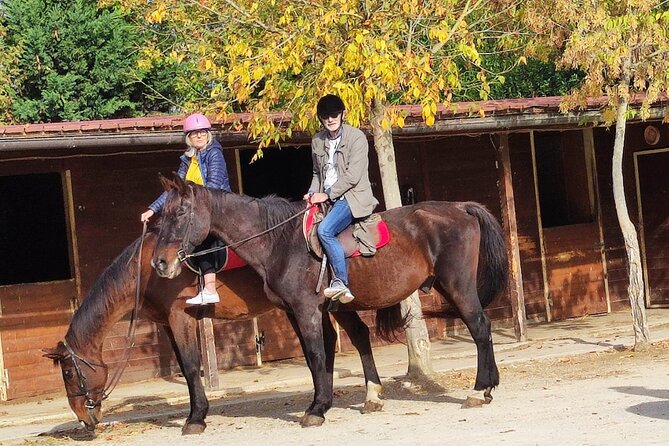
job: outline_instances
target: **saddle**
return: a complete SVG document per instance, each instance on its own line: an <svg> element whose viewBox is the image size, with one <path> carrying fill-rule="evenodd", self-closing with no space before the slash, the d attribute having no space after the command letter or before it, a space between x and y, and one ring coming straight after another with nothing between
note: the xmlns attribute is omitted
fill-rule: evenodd
<svg viewBox="0 0 669 446"><path fill-rule="evenodd" d="M242 258L237 255L235 251L227 247L222 240L216 240L213 247L220 247L220 249L211 253L214 257L214 264L217 272L225 271L246 266L247 264ZM189 269L198 275L200 272L197 262L197 257L190 257L184 262Z"/></svg>
<svg viewBox="0 0 669 446"><path fill-rule="evenodd" d="M382 219L380 215L375 213L363 220L357 221L339 234L337 238L343 249L346 258L358 256L373 256L378 249L386 245L390 239L390 234L387 225ZM303 233L307 245L307 249L315 254L319 258L323 258L323 249L317 234L317 226L324 219L324 214L320 211L319 207L314 205L305 214L303 221Z"/></svg>

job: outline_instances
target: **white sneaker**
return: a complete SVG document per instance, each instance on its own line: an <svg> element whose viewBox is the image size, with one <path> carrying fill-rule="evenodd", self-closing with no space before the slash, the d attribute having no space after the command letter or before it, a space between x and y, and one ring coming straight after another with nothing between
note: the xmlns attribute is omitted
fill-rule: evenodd
<svg viewBox="0 0 669 446"><path fill-rule="evenodd" d="M220 298L217 292L210 293L206 288L200 291L196 296L185 301L187 304L196 305L201 305L212 304L220 302Z"/></svg>
<svg viewBox="0 0 669 446"><path fill-rule="evenodd" d="M349 303L355 299L355 298L351 291L346 287L345 291L339 295L338 299L340 303L345 304Z"/></svg>
<svg viewBox="0 0 669 446"><path fill-rule="evenodd" d="M329 298L333 300L338 300L340 303L345 304L350 302L354 300L354 296L346 285L339 279L335 278L331 283L329 287L325 288L324 293L325 297Z"/></svg>

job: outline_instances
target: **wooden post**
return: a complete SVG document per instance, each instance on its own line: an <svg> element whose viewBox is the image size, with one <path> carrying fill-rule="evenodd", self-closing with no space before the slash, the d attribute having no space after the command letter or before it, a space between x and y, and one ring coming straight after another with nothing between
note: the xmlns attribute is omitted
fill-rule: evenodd
<svg viewBox="0 0 669 446"><path fill-rule="evenodd" d="M254 317L252 320L255 338L256 364L260 368L263 364L262 355L262 351L260 341L261 343L262 334L259 329L258 324L258 318Z"/></svg>
<svg viewBox="0 0 669 446"><path fill-rule="evenodd" d="M518 239L516 216L509 151L509 142L508 133L501 133L499 137L499 146L497 150L497 157L500 168L500 195L502 207L503 221L509 261L509 292L511 299L515 334L517 341L527 341L526 317Z"/></svg>
<svg viewBox="0 0 669 446"><path fill-rule="evenodd" d="M597 219L599 234L599 240L602 263L602 269L604 280L604 287L607 306L607 312L612 313L611 305L608 272L607 257L605 247L604 231L602 215L602 211L598 181L597 163L595 151L593 129L587 128L583 130L584 146L590 161L590 167L589 174L592 178L590 182L593 186L593 199L592 204L594 207L594 211L593 215L596 215ZM641 204L640 198L638 197L637 203ZM635 155L635 167L636 165L636 153ZM637 184L637 191L640 189Z"/></svg>
<svg viewBox="0 0 669 446"><path fill-rule="evenodd" d="M253 327L253 331L256 355L256 364L259 368L263 365L262 352L261 346L259 343L263 335L258 325L258 317L253 317L252 321ZM235 149L235 164L237 175L237 192L241 194L244 193L241 164L240 149Z"/></svg>
<svg viewBox="0 0 669 446"><path fill-rule="evenodd" d="M202 362L204 371L205 385L208 389L215 390L219 388L219 381L217 365L216 350L214 338L213 325L211 318L205 317L198 320L198 325Z"/></svg>
<svg viewBox="0 0 669 446"><path fill-rule="evenodd" d="M82 297L78 244L75 219L75 212L71 174L71 170L66 170L63 175L62 180L62 185L64 193L64 200L66 204L66 222L69 239L69 251L71 267L76 288L76 295L71 300L70 304L73 315L79 306Z"/></svg>
<svg viewBox="0 0 669 446"><path fill-rule="evenodd" d="M538 183L538 178L536 154L536 150L534 136L534 130L530 134L530 143L532 162L533 178L536 214L537 216L537 230L538 234L541 259L542 278L546 317L546 322L552 322L552 300L550 294L550 287L548 277L545 244L543 234L543 228Z"/></svg>
<svg viewBox="0 0 669 446"><path fill-rule="evenodd" d="M8 385L8 375L7 371L4 366L4 352L2 339L2 335L3 331L0 331L0 401L7 401L8 397L8 391L7 393ZM0 320L2 320L2 297L0 297Z"/></svg>

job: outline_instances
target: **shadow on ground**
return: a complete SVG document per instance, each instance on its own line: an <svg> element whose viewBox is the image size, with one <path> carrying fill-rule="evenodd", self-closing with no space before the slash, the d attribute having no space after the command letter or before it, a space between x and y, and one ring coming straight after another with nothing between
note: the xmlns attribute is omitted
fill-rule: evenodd
<svg viewBox="0 0 669 446"><path fill-rule="evenodd" d="M641 416L658 419L669 420L669 389L650 389L645 387L635 386L626 386L622 387L615 387L611 389L621 393L634 395L638 395L650 397L659 399L655 401L646 402L631 406L625 410L629 412Z"/></svg>

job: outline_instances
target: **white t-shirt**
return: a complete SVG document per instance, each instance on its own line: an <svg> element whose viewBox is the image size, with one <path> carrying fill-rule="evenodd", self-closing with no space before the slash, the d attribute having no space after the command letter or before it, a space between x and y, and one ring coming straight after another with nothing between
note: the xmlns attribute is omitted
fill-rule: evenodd
<svg viewBox="0 0 669 446"><path fill-rule="evenodd" d="M323 190L326 191L332 187L336 182L338 178L337 172L335 166L335 154L338 147L341 141L342 137L341 135L336 138L328 140L329 147L328 150L328 161L326 165L325 174L325 178L323 184Z"/></svg>

